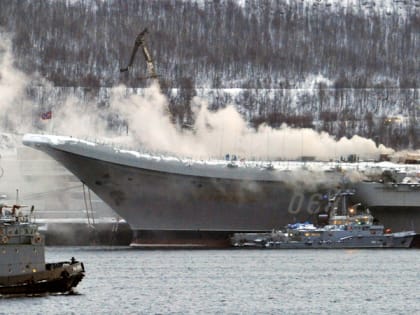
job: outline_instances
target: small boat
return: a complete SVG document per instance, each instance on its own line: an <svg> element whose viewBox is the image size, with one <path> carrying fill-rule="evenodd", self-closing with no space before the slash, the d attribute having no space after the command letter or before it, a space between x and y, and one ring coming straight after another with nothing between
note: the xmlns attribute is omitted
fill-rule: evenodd
<svg viewBox="0 0 420 315"><path fill-rule="evenodd" d="M47 293L71 293L72 291L84 277L85 271L83 263L78 261L72 257L70 261L65 261L53 263L45 263L45 244L43 236L39 234L37 226L32 219L34 207L32 206L29 214L24 215L22 211L23 206L17 204L10 206L0 203L0 295L27 295Z"/></svg>
<svg viewBox="0 0 420 315"><path fill-rule="evenodd" d="M300 249L305 248L330 249L334 248L338 249L343 248L407 248L414 247L414 240L419 236L413 231L405 231L396 233L392 233L390 229L385 229L383 225L377 223L368 210L361 213L356 212L359 205L348 208L344 206L345 212L340 215L336 213L337 208L334 209L334 215L329 216L328 223L323 226L316 226L307 222L301 223L289 224L284 230L276 230L266 233L235 233L231 238L231 245L235 247Z"/></svg>

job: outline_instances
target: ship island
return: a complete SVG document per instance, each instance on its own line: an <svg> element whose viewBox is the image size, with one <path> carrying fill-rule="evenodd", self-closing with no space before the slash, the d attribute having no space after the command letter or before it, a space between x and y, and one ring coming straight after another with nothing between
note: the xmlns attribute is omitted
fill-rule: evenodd
<svg viewBox="0 0 420 315"><path fill-rule="evenodd" d="M117 148L113 146L65 136L34 134L26 134L23 138L23 144L44 152L71 172L128 223L133 233L131 245L143 247L228 247L232 233L266 232L293 222L311 221L328 204L330 197L342 189L356 188L351 203L361 202L369 207L372 214L385 228L395 230L413 230L420 225L419 193L420 184L413 181L407 182L392 180L353 181L346 174L375 169L393 169L396 174L411 171L416 172L416 165L406 164L363 162L334 164L312 161L276 162L225 160L194 160ZM387 202L388 194L393 194L391 206L383 206L380 200Z"/></svg>

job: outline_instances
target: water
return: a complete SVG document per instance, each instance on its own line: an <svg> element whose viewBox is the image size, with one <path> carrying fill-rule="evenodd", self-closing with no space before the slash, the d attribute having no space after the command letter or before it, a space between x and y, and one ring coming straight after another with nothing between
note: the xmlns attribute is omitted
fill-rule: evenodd
<svg viewBox="0 0 420 315"><path fill-rule="evenodd" d="M288 314L420 314L420 250L186 250L141 250L124 247L47 247L47 261L66 260L73 256L85 263L86 276L78 286L76 295L48 295L37 297L0 298L0 314Z"/></svg>

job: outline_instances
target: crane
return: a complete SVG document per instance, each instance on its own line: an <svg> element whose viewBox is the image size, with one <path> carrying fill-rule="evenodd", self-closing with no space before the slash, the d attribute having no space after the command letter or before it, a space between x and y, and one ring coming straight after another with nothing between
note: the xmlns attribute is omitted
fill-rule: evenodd
<svg viewBox="0 0 420 315"><path fill-rule="evenodd" d="M145 39L145 35L148 33L148 29L146 27L144 30L137 35L131 55L129 62L127 67L123 68L120 69L120 72L125 72L129 71L129 68L131 68L136 54L139 47L141 46L143 54L147 64L148 75L149 76L145 78L154 78L154 79L158 77L156 73L153 61L146 45Z"/></svg>

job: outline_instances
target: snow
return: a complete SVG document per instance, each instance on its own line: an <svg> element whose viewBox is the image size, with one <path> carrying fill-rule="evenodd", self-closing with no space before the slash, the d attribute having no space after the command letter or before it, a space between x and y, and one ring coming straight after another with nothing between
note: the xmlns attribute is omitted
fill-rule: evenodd
<svg viewBox="0 0 420 315"><path fill-rule="evenodd" d="M90 146L94 146L98 145L96 143L67 136L48 135L38 134L25 134L22 139L23 144L29 143L50 144L57 145L64 144L69 142L76 143L82 143Z"/></svg>
<svg viewBox="0 0 420 315"><path fill-rule="evenodd" d="M333 171L339 168L346 171L369 172L388 170L392 170L400 172L420 172L420 166L407 164L399 164L387 161L378 162L362 161L357 163L310 161L312 162L300 161L256 161L245 160L241 161L234 161L236 168L258 168L262 170L266 170L268 165L271 165L275 171L304 170L318 172ZM130 150L121 149L113 147L116 154L129 154L138 159L151 160L164 163L175 162L190 166L201 165L218 166L227 167L232 161L216 159L200 160L196 160L189 158L182 158L174 156L156 155ZM94 147L99 145L110 147L110 145L102 144L66 136L47 135L35 134L25 134L23 138L24 144L32 144L36 146L38 144L57 145L70 144L82 144Z"/></svg>

